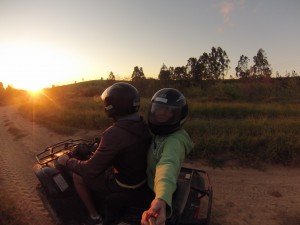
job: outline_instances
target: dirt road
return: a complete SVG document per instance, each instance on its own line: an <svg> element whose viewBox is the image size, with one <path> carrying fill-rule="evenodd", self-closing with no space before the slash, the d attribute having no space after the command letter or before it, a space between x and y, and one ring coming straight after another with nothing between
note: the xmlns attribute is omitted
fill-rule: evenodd
<svg viewBox="0 0 300 225"><path fill-rule="evenodd" d="M53 222L37 195L35 188L37 183L37 179L33 172L32 167L36 162L34 156L48 146L67 139L76 137L70 137L62 135L58 135L34 123L24 119L23 117L19 115L16 109L16 106L9 106L7 107L0 107L0 141L1 145L0 150L0 163L1 167L0 174L0 183L2 191L6 192L10 199L13 199L17 209L23 215L23 220L33 225L53 225Z"/></svg>
<svg viewBox="0 0 300 225"><path fill-rule="evenodd" d="M198 162L187 162L184 164L197 168L206 170L210 176L214 190L214 195L212 217L212 225L258 225L262 224L267 225L300 225L300 169L294 168L269 167L262 171L251 169L226 168L220 169L214 169L210 167L203 166ZM82 137L79 132L76 136L69 137L62 135L58 135L40 126L21 117L18 113L15 106L9 106L7 107L0 107L0 163L1 167L0 174L0 181L1 189L15 202L17 210L22 211L23 220L34 225L54 225L49 215L37 195L35 188L37 180L32 170L35 160L34 155L48 146L57 142L70 138Z"/></svg>

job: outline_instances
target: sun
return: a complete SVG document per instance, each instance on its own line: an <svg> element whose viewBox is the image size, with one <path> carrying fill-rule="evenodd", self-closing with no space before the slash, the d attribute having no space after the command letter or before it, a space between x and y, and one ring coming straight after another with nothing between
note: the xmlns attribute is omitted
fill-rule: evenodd
<svg viewBox="0 0 300 225"><path fill-rule="evenodd" d="M22 81L22 83L17 81L15 81L13 86L16 88L18 88L26 90L34 94L34 93L38 93L40 91L44 88L49 87L50 83L46 81L48 80L39 79L39 77L35 77L35 79L30 77L27 78L29 79L21 79Z"/></svg>
<svg viewBox="0 0 300 225"><path fill-rule="evenodd" d="M16 43L4 46L0 46L0 72L1 76L0 81L1 82L11 85L15 88L22 89L34 92L61 82L70 79L70 83L72 78L81 71L80 64L75 58L63 51L46 45L27 43Z"/></svg>
<svg viewBox="0 0 300 225"><path fill-rule="evenodd" d="M31 97L35 98L39 96L43 93L43 90L41 89L37 90L27 90Z"/></svg>

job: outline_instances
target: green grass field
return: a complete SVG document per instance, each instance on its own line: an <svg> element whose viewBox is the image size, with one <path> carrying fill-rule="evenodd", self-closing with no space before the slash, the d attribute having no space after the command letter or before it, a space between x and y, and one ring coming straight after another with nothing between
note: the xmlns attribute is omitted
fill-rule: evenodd
<svg viewBox="0 0 300 225"><path fill-rule="evenodd" d="M176 88L180 89L187 97L190 111L189 118L184 126L195 142L195 148L191 155L194 158L202 158L214 166L221 166L232 160L243 166L257 166L261 163L279 164L292 166L299 164L300 148L300 111L299 96L300 84L299 80L293 81L280 81L264 83L259 82L256 84L252 82L248 84L235 82L231 83L226 82L213 84L205 87L186 87L175 84ZM24 116L44 125L55 132L72 134L78 129L105 129L112 121L104 115L102 104L99 96L108 84L103 81L93 81L53 88L45 90L44 94L33 98L27 98L20 107L20 111ZM140 113L146 118L151 95L163 85L161 83L153 84L154 80L147 84L135 84L142 90L141 106ZM292 82L292 86L285 85Z"/></svg>
<svg viewBox="0 0 300 225"><path fill-rule="evenodd" d="M191 136L195 143L195 149L189 157L195 159L202 159L214 167L220 167L233 162L240 166L260 168L261 164L278 164L288 166L300 166L300 79L281 79L268 82L243 82L233 81L219 82L207 85L193 86L180 83L164 84L158 81L150 81L134 84L140 91L142 97L140 112L146 120L149 102L152 95L159 89L163 87L175 87L182 91L187 97L190 111L188 120L184 126ZM22 92L11 99L5 99L7 103L16 102L21 103L19 109L23 116L40 124L58 133L73 134L79 129L97 129L104 130L112 121L104 115L102 103L99 96L106 87L112 83L105 81L91 81L47 89L40 95L35 96L27 95ZM23 224L20 213L16 211L14 204L6 204L11 201L0 189L0 216L6 225Z"/></svg>

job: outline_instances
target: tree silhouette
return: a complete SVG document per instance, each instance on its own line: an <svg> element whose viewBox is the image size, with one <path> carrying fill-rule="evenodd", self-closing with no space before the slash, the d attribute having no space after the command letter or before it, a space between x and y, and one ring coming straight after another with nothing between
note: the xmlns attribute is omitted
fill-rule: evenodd
<svg viewBox="0 0 300 225"><path fill-rule="evenodd" d="M211 52L209 56L210 64L210 75L209 77L214 80L217 80L221 78L224 79L225 76L229 68L229 63L230 61L227 55L226 51L225 51L220 47L217 48L213 47L212 48Z"/></svg>
<svg viewBox="0 0 300 225"><path fill-rule="evenodd" d="M270 78L272 73L270 65L267 59L265 51L261 48L260 48L257 53L257 55L253 57L254 64L251 68L251 72L253 77L260 78Z"/></svg>
<svg viewBox="0 0 300 225"><path fill-rule="evenodd" d="M115 74L114 76L113 72L110 72L107 80L115 81Z"/></svg>
<svg viewBox="0 0 300 225"><path fill-rule="evenodd" d="M158 76L159 80L166 80L164 81L170 80L170 71L164 63L160 70L160 72Z"/></svg>
<svg viewBox="0 0 300 225"><path fill-rule="evenodd" d="M190 59L189 57L186 67L186 71L189 76L192 80L197 82L201 80L202 80L201 71L201 66L196 58L192 57Z"/></svg>
<svg viewBox="0 0 300 225"><path fill-rule="evenodd" d="M138 68L140 67L136 66L135 65L134 70L132 74L132 81L135 81L142 80L146 79L143 71L142 67Z"/></svg>
<svg viewBox="0 0 300 225"><path fill-rule="evenodd" d="M246 79L250 77L250 69L248 69L248 64L250 60L249 59L247 56L241 55L239 60L238 63L237 67L235 69L236 73L236 77L243 79Z"/></svg>
<svg viewBox="0 0 300 225"><path fill-rule="evenodd" d="M217 48L213 47L211 53L208 54L204 52L199 58L198 61L195 57L190 57L187 62L186 66L176 67L170 67L168 70L164 63L158 76L159 80L192 80L195 82L199 82L203 80L217 80L221 78L223 79L229 68L229 63L230 61L228 57L226 52L220 47Z"/></svg>
<svg viewBox="0 0 300 225"><path fill-rule="evenodd" d="M172 75L172 80L188 80L188 77L186 71L186 67L184 66L180 67L176 67L174 70L173 77Z"/></svg>
<svg viewBox="0 0 300 225"><path fill-rule="evenodd" d="M210 73L211 75L210 68L210 60L209 53L208 55L205 51L199 58L198 61L198 65L197 65L199 69L199 77L201 80L205 80L210 79Z"/></svg>

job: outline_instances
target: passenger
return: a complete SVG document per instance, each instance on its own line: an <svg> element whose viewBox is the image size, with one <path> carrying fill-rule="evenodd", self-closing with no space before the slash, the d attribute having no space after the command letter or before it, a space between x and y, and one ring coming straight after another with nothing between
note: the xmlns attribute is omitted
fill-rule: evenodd
<svg viewBox="0 0 300 225"><path fill-rule="evenodd" d="M151 140L151 135L145 121L137 114L140 106L140 97L136 88L128 83L120 82L114 84L106 89L101 96L107 116L113 118L113 124L103 132L100 144L92 157L86 161L81 161L74 158L70 158L63 156L58 159L58 162L66 167L73 172L73 179L76 190L89 212L89 216L85 224L111 224L103 214L103 222L101 215L97 210L91 197L91 191L95 191L103 199L108 195L114 193L123 193L130 196L131 192L146 183L146 165L147 153Z"/></svg>
<svg viewBox="0 0 300 225"><path fill-rule="evenodd" d="M147 171L148 183L149 188L154 192L155 196L151 203L150 208L142 214L141 225L149 225L148 219L155 216L157 225L161 225L165 224L167 218L171 217L172 211L172 197L176 189L176 182L181 169L182 163L186 155L190 153L194 145L189 135L182 127L186 120L188 115L188 107L185 96L182 93L175 89L169 88L164 88L155 93L151 100L151 104L149 108L148 117L148 125L154 136L152 143L148 152L148 157L147 161L148 165Z"/></svg>

